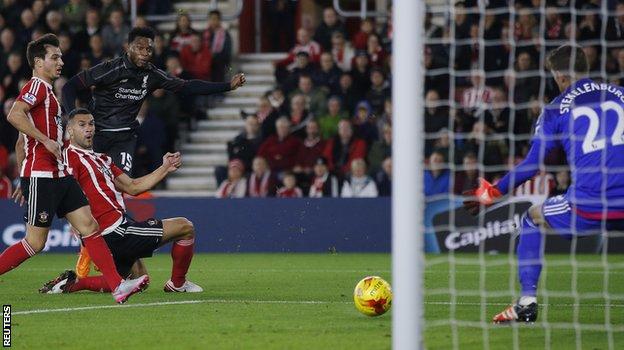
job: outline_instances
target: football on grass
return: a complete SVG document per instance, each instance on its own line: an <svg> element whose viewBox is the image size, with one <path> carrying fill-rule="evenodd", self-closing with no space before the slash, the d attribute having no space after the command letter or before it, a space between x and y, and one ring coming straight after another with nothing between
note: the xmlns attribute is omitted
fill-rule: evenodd
<svg viewBox="0 0 624 350"><path fill-rule="evenodd" d="M392 301L392 292L390 284L380 277L376 276L368 276L357 283L354 292L354 302L358 311L368 316L378 316L383 314L390 309Z"/></svg>

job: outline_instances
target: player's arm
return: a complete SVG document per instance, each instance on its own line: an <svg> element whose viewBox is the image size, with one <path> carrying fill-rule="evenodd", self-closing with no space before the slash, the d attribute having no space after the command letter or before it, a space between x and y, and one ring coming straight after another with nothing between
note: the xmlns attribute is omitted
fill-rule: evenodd
<svg viewBox="0 0 624 350"><path fill-rule="evenodd" d="M49 138L36 128L32 121L28 116L31 107L29 104L19 100L16 100L13 105L6 119L20 132L29 136L30 137L35 139L44 145L48 151L52 153L57 159L62 159L60 144Z"/></svg>
<svg viewBox="0 0 624 350"><path fill-rule="evenodd" d="M155 75L159 82L158 87L171 91L185 95L207 95L221 93L234 90L245 84L246 80L245 76L242 72L233 76L230 82L211 82L197 79L187 80L180 79L169 75L161 69L155 69Z"/></svg>
<svg viewBox="0 0 624 350"><path fill-rule="evenodd" d="M63 87L62 92L62 102L63 108L66 113L76 108L76 101L78 92L89 89L91 87L114 77L116 71L110 61L106 61L86 70L79 72L68 80Z"/></svg>
<svg viewBox="0 0 624 350"><path fill-rule="evenodd" d="M155 186L170 173L175 171L181 166L181 157L179 153L168 153L163 156L163 164L151 173L142 177L134 179L125 174L119 170L114 181L115 187L122 192L135 196L149 190Z"/></svg>
<svg viewBox="0 0 624 350"><path fill-rule="evenodd" d="M25 158L24 144L24 140L23 136L19 133L16 143L15 147L16 161L16 165L21 169L23 162ZM14 190L11 197L14 199L15 203L18 203L21 207L25 202L21 189L21 186L18 185Z"/></svg>
<svg viewBox="0 0 624 350"><path fill-rule="evenodd" d="M530 179L538 172L545 158L558 143L556 140L557 131L556 124L548 116L545 111L537 121L535 133L532 139L530 149L524 160L510 171L494 186L487 181L480 178L478 188L464 192L465 196L474 197L467 199L464 203L465 208L473 215L477 214L482 206L489 206L499 198L512 192L516 187Z"/></svg>

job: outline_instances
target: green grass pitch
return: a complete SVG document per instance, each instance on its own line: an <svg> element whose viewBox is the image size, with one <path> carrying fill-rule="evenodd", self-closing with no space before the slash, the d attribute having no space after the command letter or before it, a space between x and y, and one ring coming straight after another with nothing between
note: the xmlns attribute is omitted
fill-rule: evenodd
<svg viewBox="0 0 624 350"><path fill-rule="evenodd" d="M391 312L380 317L370 318L357 313L352 303L352 291L358 280L367 275L376 274L390 280L391 257L387 254L201 254L195 255L189 278L204 287L205 292L197 294L171 294L162 292L162 285L169 277L170 259L165 253L146 260L152 283L146 292L132 297L125 306L115 306L110 295L85 292L67 295L41 295L36 292L40 285L75 263L75 255L42 254L0 278L0 296L2 303L12 305L12 347L19 349L55 348L96 349L379 349L391 348ZM510 349L515 338L522 349L544 348L548 342L553 349L575 349L577 340L587 349L608 349L608 337L605 328L605 316L610 317L613 349L624 349L624 256L609 256L608 291L612 297L607 308L602 292L605 286L605 272L600 266L600 255L578 256L579 265L576 270L569 266L570 256L550 256L548 262L545 287L549 292L547 304L541 299L539 322L533 325L497 326L488 324L491 316L502 309L512 298L515 278L506 255L482 257L486 270L480 269L478 254L457 254L451 270L447 255L428 256L425 276L426 298L426 327L425 340L427 349L451 349L455 344L462 349ZM577 276L578 307L572 294L573 276ZM576 318L580 326L578 332L567 328ZM480 286L486 286L488 297L480 292Z"/></svg>

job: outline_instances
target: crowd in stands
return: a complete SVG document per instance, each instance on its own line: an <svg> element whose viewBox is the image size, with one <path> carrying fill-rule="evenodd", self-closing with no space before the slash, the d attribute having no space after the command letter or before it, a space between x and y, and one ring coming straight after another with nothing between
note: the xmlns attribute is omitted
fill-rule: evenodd
<svg viewBox="0 0 624 350"><path fill-rule="evenodd" d="M59 38L64 63L62 76L54 82L55 93L61 101L61 89L66 81L81 70L89 68L124 53L128 33L131 27L127 1L113 0L3 0L0 4L0 101L2 105L0 119L0 198L7 198L19 178L19 170L15 163L14 150L17 132L5 119L21 87L30 79L32 72L25 58L25 50L27 43L46 33L55 33ZM223 81L232 56L232 38L221 22L221 12L213 11L208 14L206 28L200 32L191 28L189 18L185 13L179 14L174 32L159 32L155 39L154 55L152 63L172 75L185 79L200 79L216 81ZM139 114L140 126L137 154L133 171L135 176L146 174L157 167L165 152L176 150L180 121L190 121L205 115L205 100L180 96L164 90L156 90L148 98ZM138 15L170 14L173 10L170 0L149 1L138 0ZM88 91L79 96L79 103L86 105L91 97ZM137 17L136 26L151 26L143 17Z"/></svg>
<svg viewBox="0 0 624 350"><path fill-rule="evenodd" d="M381 24L369 19L362 20L358 31L349 34L344 23L332 7L323 9L321 22L314 31L303 27L296 30L295 42L285 58L274 63L277 86L260 98L255 113L242 113L245 120L245 130L228 143L229 165L215 173L220 186L216 197L366 197L389 196L391 191L391 148L392 130L391 71L390 67L392 23Z"/></svg>
<svg viewBox="0 0 624 350"><path fill-rule="evenodd" d="M546 51L569 42L581 44L589 60L591 79L624 85L624 2L607 2L608 16L601 12L605 6L598 0L580 1L558 0L517 0L511 8L506 1L489 1L483 13L476 0L457 1L452 12L427 12L425 34L425 154L426 162L425 187L427 195L458 193L475 186L479 175L493 182L527 154L533 126L543 106L560 93L543 64ZM355 31L331 7L325 8L316 28L305 25L286 34L282 24L271 23L275 41L292 45L285 58L274 63L277 85L260 98L255 111L242 113L246 128L227 145L229 163L217 171L218 197L373 197L390 195L392 167L392 18L363 19ZM57 94L68 76L123 53L124 39L130 27L120 0L4 0L0 15L0 95L4 116L30 73L24 57L26 42L50 31L60 36L65 64L62 77L54 84ZM189 16L180 13L173 33L160 33L156 38L153 63L174 76L222 81L232 58L232 37L221 24L220 12L211 12L205 31L194 31ZM201 113L204 104L160 90L150 96L140 116L143 121L138 152L144 161L138 172L146 172L156 165L161 153L175 149L179 122ZM521 191L562 193L571 181L562 156L554 155L547 162L558 167L541 174ZM16 167L9 161L17 136L4 117L0 118L0 178L17 178ZM143 1L145 11L166 11L167 1ZM149 25L140 16L136 25ZM151 3L163 4L153 9Z"/></svg>

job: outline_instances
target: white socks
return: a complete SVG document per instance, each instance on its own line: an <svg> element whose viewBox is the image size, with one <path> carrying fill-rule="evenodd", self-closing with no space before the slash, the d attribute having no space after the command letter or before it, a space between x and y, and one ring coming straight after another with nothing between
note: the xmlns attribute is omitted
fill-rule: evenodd
<svg viewBox="0 0 624 350"><path fill-rule="evenodd" d="M529 305L533 303L537 303L537 298L534 296L523 296L518 300L518 304L521 306L525 306Z"/></svg>

